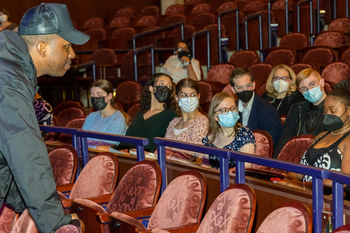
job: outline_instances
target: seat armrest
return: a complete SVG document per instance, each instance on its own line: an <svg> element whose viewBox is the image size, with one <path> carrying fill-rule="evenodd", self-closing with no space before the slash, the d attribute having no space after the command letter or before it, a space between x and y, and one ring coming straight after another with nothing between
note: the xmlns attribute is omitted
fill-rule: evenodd
<svg viewBox="0 0 350 233"><path fill-rule="evenodd" d="M107 194L103 195L94 197L86 198L84 199L87 199L99 204L108 203L110 200L113 194Z"/></svg>
<svg viewBox="0 0 350 233"><path fill-rule="evenodd" d="M134 218L138 218L142 217L151 216L153 212L155 207L150 207L148 208L132 211L122 213L126 215L127 215Z"/></svg>
<svg viewBox="0 0 350 233"><path fill-rule="evenodd" d="M200 225L200 223L193 223L188 225L171 228L161 229L146 230L138 231L141 233L151 232L158 233L192 233L196 232Z"/></svg>
<svg viewBox="0 0 350 233"><path fill-rule="evenodd" d="M70 209L73 201L73 199L68 199L66 200L61 200L62 205L64 209Z"/></svg>
<svg viewBox="0 0 350 233"><path fill-rule="evenodd" d="M71 191L74 184L75 183L72 183L68 184L60 186L56 186L57 191L64 192L66 192Z"/></svg>
<svg viewBox="0 0 350 233"><path fill-rule="evenodd" d="M109 214L106 214L96 213L95 217L96 217L97 222L99 222L101 224L108 224L109 222Z"/></svg>

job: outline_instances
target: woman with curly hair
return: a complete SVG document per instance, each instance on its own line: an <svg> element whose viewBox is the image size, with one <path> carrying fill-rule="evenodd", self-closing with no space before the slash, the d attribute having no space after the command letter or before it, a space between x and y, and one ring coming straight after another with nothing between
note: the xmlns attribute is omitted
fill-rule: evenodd
<svg viewBox="0 0 350 233"><path fill-rule="evenodd" d="M296 81L296 76L293 70L289 67L283 64L277 66L272 70L266 83L266 88L267 92L261 96L267 100L275 107L277 112L281 115L287 115L290 108L292 104L304 101L302 94L297 90Z"/></svg>
<svg viewBox="0 0 350 233"><path fill-rule="evenodd" d="M176 107L175 94L174 94L172 78L168 75L163 73L155 73L144 87L141 99L141 110L137 113L130 126L126 132L126 136L131 136L148 138L149 142L149 146L145 146L145 150L153 153L156 148L156 144L153 143L153 137L164 137L170 121L171 121L177 116ZM127 149L135 147L134 145L126 143L119 143L121 144L114 149Z"/></svg>

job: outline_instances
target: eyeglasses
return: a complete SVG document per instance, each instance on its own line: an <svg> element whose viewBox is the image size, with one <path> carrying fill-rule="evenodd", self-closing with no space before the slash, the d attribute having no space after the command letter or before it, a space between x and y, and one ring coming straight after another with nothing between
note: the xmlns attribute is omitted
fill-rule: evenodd
<svg viewBox="0 0 350 233"><path fill-rule="evenodd" d="M214 112L219 112L224 115L228 114L230 110L232 112L238 111L238 109L236 105L231 106L230 108L224 107L226 108L222 108Z"/></svg>
<svg viewBox="0 0 350 233"><path fill-rule="evenodd" d="M290 79L291 78L287 76L283 76L281 77L277 76L273 78L273 81L284 80L285 81Z"/></svg>
<svg viewBox="0 0 350 233"><path fill-rule="evenodd" d="M190 50L186 47L178 47L177 50L179 52L184 51L188 51Z"/></svg>
<svg viewBox="0 0 350 233"><path fill-rule="evenodd" d="M235 91L239 93L244 91L245 90L253 90L253 88L254 84L252 83L248 83L250 84L247 84L243 86L238 86L234 87Z"/></svg>

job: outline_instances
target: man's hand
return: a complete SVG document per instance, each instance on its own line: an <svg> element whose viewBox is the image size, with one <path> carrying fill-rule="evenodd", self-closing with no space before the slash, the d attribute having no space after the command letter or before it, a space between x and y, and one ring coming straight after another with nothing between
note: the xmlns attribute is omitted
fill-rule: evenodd
<svg viewBox="0 0 350 233"><path fill-rule="evenodd" d="M189 57L187 56L183 56L180 61L181 61L182 65L188 65L190 61Z"/></svg>

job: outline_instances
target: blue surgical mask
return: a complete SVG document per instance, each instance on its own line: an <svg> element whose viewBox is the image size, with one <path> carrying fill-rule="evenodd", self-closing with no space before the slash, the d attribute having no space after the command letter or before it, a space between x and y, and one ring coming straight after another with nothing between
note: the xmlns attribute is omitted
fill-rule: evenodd
<svg viewBox="0 0 350 233"><path fill-rule="evenodd" d="M312 103L318 102L321 98L323 94L323 92L321 91L319 86L318 86L303 93L304 98L308 101Z"/></svg>
<svg viewBox="0 0 350 233"><path fill-rule="evenodd" d="M237 122L240 118L238 111L233 111L235 112L230 111L226 114L222 114L218 115L219 121L218 123L222 126L226 128L230 128L235 126Z"/></svg>

